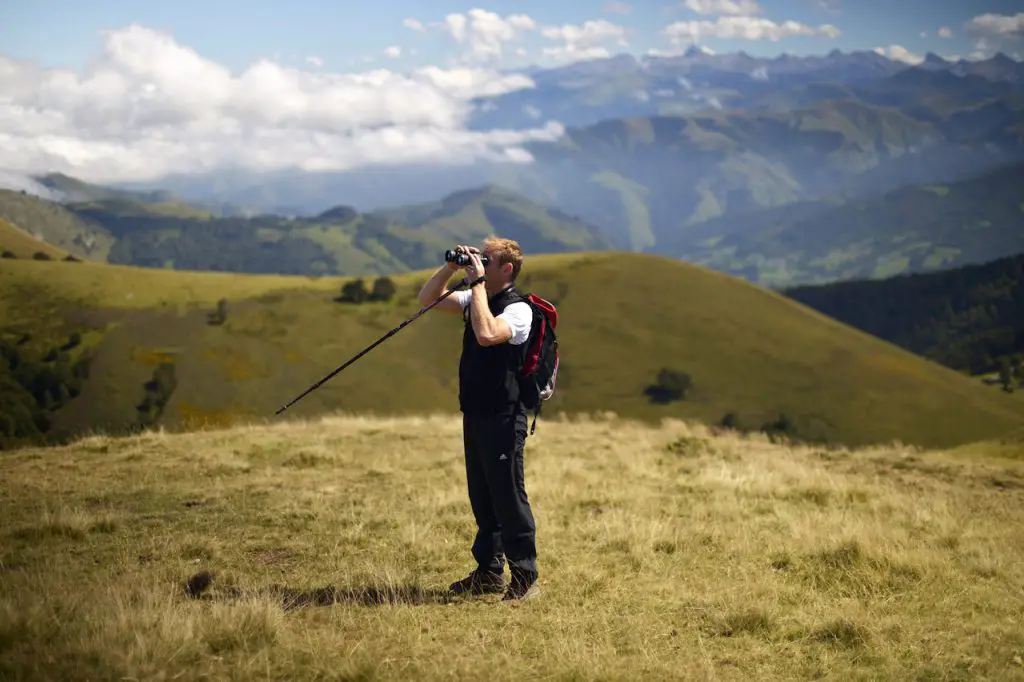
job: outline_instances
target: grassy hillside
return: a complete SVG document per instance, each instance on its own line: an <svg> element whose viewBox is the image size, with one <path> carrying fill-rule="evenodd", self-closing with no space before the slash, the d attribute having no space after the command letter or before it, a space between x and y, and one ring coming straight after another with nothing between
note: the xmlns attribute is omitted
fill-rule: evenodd
<svg viewBox="0 0 1024 682"><path fill-rule="evenodd" d="M976 373L998 371L1001 362L1024 352L1024 254L982 264L917 275L907 275L879 280L844 281L823 285L797 287L783 291L786 295L827 315L951 367Z"/></svg>
<svg viewBox="0 0 1024 682"><path fill-rule="evenodd" d="M8 222L0 218L0 252L7 258L17 258L21 259L32 258L38 254L44 254L51 259L65 259L69 254L65 251L36 238Z"/></svg>
<svg viewBox="0 0 1024 682"><path fill-rule="evenodd" d="M12 222L54 244L64 244L99 261L156 268L303 275L369 275L408 271L430 266L459 240L476 240L498 233L517 239L529 253L606 249L611 243L577 218L545 208L502 189L486 186L453 194L436 203L405 207L386 213L361 214L346 206L338 206L315 216L268 215L221 217L179 202L145 203L117 194L106 196L96 188L97 198L62 205L14 192L0 193L0 215L7 214ZM82 234L91 234L97 248L86 249Z"/></svg>
<svg viewBox="0 0 1024 682"><path fill-rule="evenodd" d="M1018 680L1023 678L1024 470L1019 462L898 448L846 451L771 445L673 421L657 428L611 418L582 418L546 424L527 444L524 470L538 528L540 597L516 605L485 599L448 599L443 590L473 566L469 549L474 528L465 489L459 419L452 416L389 419L350 417L186 435L151 434L125 439L92 437L55 451L26 450L0 456L1 535L0 675L8 679L247 679L480 680L564 679L871 680Z"/></svg>
<svg viewBox="0 0 1024 682"><path fill-rule="evenodd" d="M111 234L100 226L80 217L63 205L21 192L0 189L0 218L32 236L80 258L98 261L106 261L114 239Z"/></svg>
<svg viewBox="0 0 1024 682"><path fill-rule="evenodd" d="M663 258L619 253L590 253L528 257L521 288L548 297L560 306L562 352L559 391L545 410L550 414L611 410L628 417L655 421L665 417L686 417L716 424L728 415L739 428L756 430L771 423L799 438L858 444L893 440L943 446L1001 435L1022 424L1024 400L988 390L966 377L838 323L779 295L713 272ZM10 344L19 343L19 356L78 378L81 353L90 358L87 381L56 382L39 398L63 405L51 413L51 436L152 424L178 429L266 416L420 309L414 298L427 270L393 277L398 294L387 303L346 304L335 301L344 280L181 272L81 263L11 261L0 272L0 319ZM416 321L289 410L288 416L314 415L331 410L400 414L457 409L457 368L462 321L458 317L432 313ZM43 380L26 378L23 384L46 386Z"/></svg>
<svg viewBox="0 0 1024 682"><path fill-rule="evenodd" d="M906 186L876 197L787 205L755 213L725 217L694 226L663 245L665 252L769 286L789 286L925 272L990 261L1024 251L1024 164L1014 164L956 183Z"/></svg>

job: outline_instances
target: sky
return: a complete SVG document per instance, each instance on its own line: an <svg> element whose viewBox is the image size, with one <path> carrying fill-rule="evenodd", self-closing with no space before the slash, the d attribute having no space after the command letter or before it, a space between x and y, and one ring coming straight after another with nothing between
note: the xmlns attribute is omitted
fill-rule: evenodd
<svg viewBox="0 0 1024 682"><path fill-rule="evenodd" d="M257 170L295 166L307 170L343 170L369 163L477 159L529 162L523 142L554 139L562 133L558 121L539 120L535 129L520 131L470 131L466 125L474 97L502 94L533 85L529 78L509 70L529 65L552 66L619 53L668 55L698 43L720 53L743 50L756 57L874 49L912 64L931 51L947 57L985 58L1001 50L1020 59L1024 53L1024 13L1019 0L563 0L502 0L465 4L449 1L374 0L365 3L318 0L180 0L160 3L135 0L3 0L0 6L0 170L9 173L65 172L91 181L148 180L170 172L193 173L230 165Z"/></svg>
<svg viewBox="0 0 1024 682"><path fill-rule="evenodd" d="M132 0L6 0L0 4L0 53L46 66L80 68L103 49L103 32L136 24L172 35L175 40L238 72L261 57L292 65L318 66L335 71L353 71L375 66L405 70L427 63L440 65L499 57L503 68L533 64L549 66L594 49L643 55L651 50L669 51L678 46L666 32L670 26L700 22L696 40L693 31L675 32L687 43L698 42L720 52L743 50L755 55L823 53L835 48L845 51L898 46L919 57L930 51L946 56L970 56L986 33L966 31L972 18L987 14L1012 17L1022 10L1020 0L855 0L574 0L497 0L479 5L436 0L427 3L408 0L377 0L365 3L315 0L179 0L170 4ZM721 18L747 17L780 25L796 21L812 34L769 39L773 32L749 23L748 39L733 38ZM475 8L498 15L498 21L474 20L469 15ZM466 18L462 43L456 37L456 14ZM571 31L589 22L608 22L591 25L590 31ZM1024 31L1019 14L1015 26L1018 38ZM520 17L513 27L505 27L509 17ZM989 39L981 52L995 44Z"/></svg>

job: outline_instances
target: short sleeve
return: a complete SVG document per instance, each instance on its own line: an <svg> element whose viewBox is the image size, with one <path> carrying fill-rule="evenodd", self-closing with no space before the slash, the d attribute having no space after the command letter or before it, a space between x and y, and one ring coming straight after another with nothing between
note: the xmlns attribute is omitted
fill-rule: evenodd
<svg viewBox="0 0 1024 682"><path fill-rule="evenodd" d="M533 312L529 304L524 302L517 302L507 306L498 316L498 319L502 319L506 321L510 328L512 333L509 343L513 345L519 345L525 343L529 336L532 324Z"/></svg>
<svg viewBox="0 0 1024 682"><path fill-rule="evenodd" d="M471 297L472 293L471 290L457 290L452 296L459 304L464 311L467 308L471 301Z"/></svg>

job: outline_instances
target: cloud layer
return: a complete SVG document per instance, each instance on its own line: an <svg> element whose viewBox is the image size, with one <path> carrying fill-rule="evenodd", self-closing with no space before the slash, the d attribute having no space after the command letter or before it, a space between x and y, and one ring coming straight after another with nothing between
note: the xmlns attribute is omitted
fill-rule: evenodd
<svg viewBox="0 0 1024 682"><path fill-rule="evenodd" d="M723 39L766 40L777 42L786 38L800 36L822 36L836 39L841 33L838 28L829 24L814 26L791 20L778 23L764 17L740 16L722 16L713 21L704 20L675 22L666 27L663 32L673 45L681 45L708 39Z"/></svg>
<svg viewBox="0 0 1024 682"><path fill-rule="evenodd" d="M371 163L458 162L481 158L522 162L531 158L520 146L526 141L556 139L563 131L557 123L527 131L470 131L465 128L474 97L497 95L534 86L529 77L470 67L447 69L429 67L404 75L381 69L360 74L336 74L321 69L303 70L260 59L238 75L175 41L171 36L137 25L106 33L103 52L85 71L49 70L0 56L0 157L8 170L29 173L60 171L98 182L155 179L169 173L192 173L218 168L344 170ZM463 27L465 39L490 48L479 36L480 19Z"/></svg>

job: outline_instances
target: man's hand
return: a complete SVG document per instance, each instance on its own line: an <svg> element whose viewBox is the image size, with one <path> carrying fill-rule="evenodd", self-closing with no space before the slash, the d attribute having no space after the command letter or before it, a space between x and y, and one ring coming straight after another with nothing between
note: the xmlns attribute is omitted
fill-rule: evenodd
<svg viewBox="0 0 1024 682"><path fill-rule="evenodd" d="M480 258L478 250L475 249L469 253L470 261L466 267L466 273L470 284L482 276L483 276L485 267Z"/></svg>

